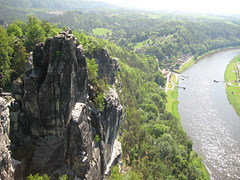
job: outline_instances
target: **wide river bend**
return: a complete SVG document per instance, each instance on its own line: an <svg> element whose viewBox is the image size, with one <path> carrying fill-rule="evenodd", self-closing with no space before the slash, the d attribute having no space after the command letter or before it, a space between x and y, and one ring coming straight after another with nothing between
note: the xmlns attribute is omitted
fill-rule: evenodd
<svg viewBox="0 0 240 180"><path fill-rule="evenodd" d="M203 157L205 166L206 166L210 174L211 179L216 180L240 180L240 119L237 115L232 106L229 104L225 90L225 85L223 82L215 83L214 79L224 81L224 73L229 62L232 58L240 54L240 49L228 49L211 54L206 56L200 60L190 68L183 73L184 76L188 76L188 78L179 78L179 86L186 86L185 90L179 88L178 100L179 102L178 108L180 115L183 127L189 137L193 142L193 148L199 155Z"/></svg>

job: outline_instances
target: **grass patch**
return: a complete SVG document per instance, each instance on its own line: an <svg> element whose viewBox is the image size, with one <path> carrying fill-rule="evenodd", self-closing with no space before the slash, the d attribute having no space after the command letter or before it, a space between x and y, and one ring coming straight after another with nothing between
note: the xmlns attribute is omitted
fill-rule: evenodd
<svg viewBox="0 0 240 180"><path fill-rule="evenodd" d="M235 70L235 64L236 62L240 62L240 56L236 56L238 57L233 58L228 65L226 69L224 77L225 81L230 82L230 80L233 84L237 85L237 84L233 82L237 80Z"/></svg>
<svg viewBox="0 0 240 180"><path fill-rule="evenodd" d="M230 103L231 104L232 104L235 110L240 117L240 87L238 86L230 86L226 88L226 91L228 99Z"/></svg>
<svg viewBox="0 0 240 180"><path fill-rule="evenodd" d="M173 85L171 82L169 82L168 87L168 89L172 89Z"/></svg>
<svg viewBox="0 0 240 180"><path fill-rule="evenodd" d="M136 49L140 49L147 46L149 43L149 45L153 43L154 42L150 39L148 39L146 40L141 42L135 43L134 42L134 47L135 51Z"/></svg>
<svg viewBox="0 0 240 180"><path fill-rule="evenodd" d="M171 81L176 84L178 83L178 81L177 83L178 79L175 73L172 73L171 76Z"/></svg>
<svg viewBox="0 0 240 180"><path fill-rule="evenodd" d="M178 88L176 87L174 87L174 90L168 90L167 95L167 99L166 110L171 113L172 113L172 115L178 118L179 120L180 118L180 116L178 112L178 103L179 103L177 99L178 95ZM171 77L171 81L175 83L176 85L177 83L177 78L175 74L172 74ZM169 84L168 88L172 88L172 83L169 82Z"/></svg>
<svg viewBox="0 0 240 180"><path fill-rule="evenodd" d="M107 36L108 32L110 36L111 34L112 36L112 31L105 28L95 28L97 29L92 29L94 35Z"/></svg>
<svg viewBox="0 0 240 180"><path fill-rule="evenodd" d="M236 81L236 75L234 70L235 68L235 64L236 62L240 62L240 56L237 56L231 60L226 69L224 79L225 77L225 81L230 82L230 80L232 85L226 87L226 91L228 99L230 103L234 108L238 115L239 117L240 115L240 88L239 83L233 81Z"/></svg>

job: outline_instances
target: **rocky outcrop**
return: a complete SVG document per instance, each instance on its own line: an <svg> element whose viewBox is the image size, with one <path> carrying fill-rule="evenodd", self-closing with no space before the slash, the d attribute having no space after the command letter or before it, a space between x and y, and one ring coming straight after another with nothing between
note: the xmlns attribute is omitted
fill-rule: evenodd
<svg viewBox="0 0 240 180"><path fill-rule="evenodd" d="M46 173L52 176L53 179L63 174L69 174L73 177L83 179L102 179L105 173L107 165L113 161L111 160L114 144L122 119L122 107L120 103L118 95L114 89L105 92L104 102L106 107L100 112L89 99L88 84L88 75L86 59L81 45L78 41L71 33L71 31L61 33L53 38L47 39L45 43L38 44L32 54L30 55L26 73L21 80L14 83L12 95L15 99L15 106L11 108L11 136L13 153L13 157L21 162L22 175L25 176L31 173ZM100 72L99 77L103 79L107 79L110 84L114 83L116 73L119 69L118 61L110 58L106 50L95 53L99 55L98 61ZM104 61L104 65L100 66L102 61ZM109 71L105 69L111 67ZM114 73L107 74L111 71Z"/></svg>
<svg viewBox="0 0 240 180"><path fill-rule="evenodd" d="M115 78L117 74L118 71L120 71L120 67L119 62L117 58L112 58L110 57L107 49L105 48L104 48L100 51L96 51L92 53L90 58L94 58L95 59L97 64L98 64L98 75L100 79L103 79L107 81L108 83L108 84L112 85L114 84L116 79Z"/></svg>
<svg viewBox="0 0 240 180"><path fill-rule="evenodd" d="M13 179L13 169L11 156L10 152L8 148L10 147L9 132L10 125L9 112L8 106L6 102L3 98L0 97L0 179L2 180L6 180Z"/></svg>

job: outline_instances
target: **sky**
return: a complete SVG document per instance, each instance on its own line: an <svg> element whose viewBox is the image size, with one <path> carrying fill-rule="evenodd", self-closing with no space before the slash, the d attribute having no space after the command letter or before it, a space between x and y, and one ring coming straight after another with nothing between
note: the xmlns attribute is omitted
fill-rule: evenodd
<svg viewBox="0 0 240 180"><path fill-rule="evenodd" d="M233 14L240 14L240 1L238 0L100 0L98 1L102 1L126 7L132 7L146 9L155 9L173 11L179 11L190 12L203 13L220 14L224 14L228 13Z"/></svg>

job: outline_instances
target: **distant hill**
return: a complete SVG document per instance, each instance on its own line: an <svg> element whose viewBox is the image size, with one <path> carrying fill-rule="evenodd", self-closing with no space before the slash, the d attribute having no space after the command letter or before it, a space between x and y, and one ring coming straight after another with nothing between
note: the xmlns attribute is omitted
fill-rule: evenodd
<svg viewBox="0 0 240 180"><path fill-rule="evenodd" d="M20 0L22 1L16 0L0 0L0 5L11 6L13 7L26 9L33 8L39 8L56 9L60 9L64 10L69 9L78 9L100 8L118 8L118 6L113 5L103 2L87 0Z"/></svg>
<svg viewBox="0 0 240 180"><path fill-rule="evenodd" d="M119 8L119 6L117 6L102 2L89 0L20 0L22 1L16 0L0 0L0 20L4 20L8 24L17 19L23 21L27 21L27 15L32 14L40 18L46 20L56 15L52 14L46 13L52 10L59 10L63 11L70 10L79 10L100 9L112 9Z"/></svg>

